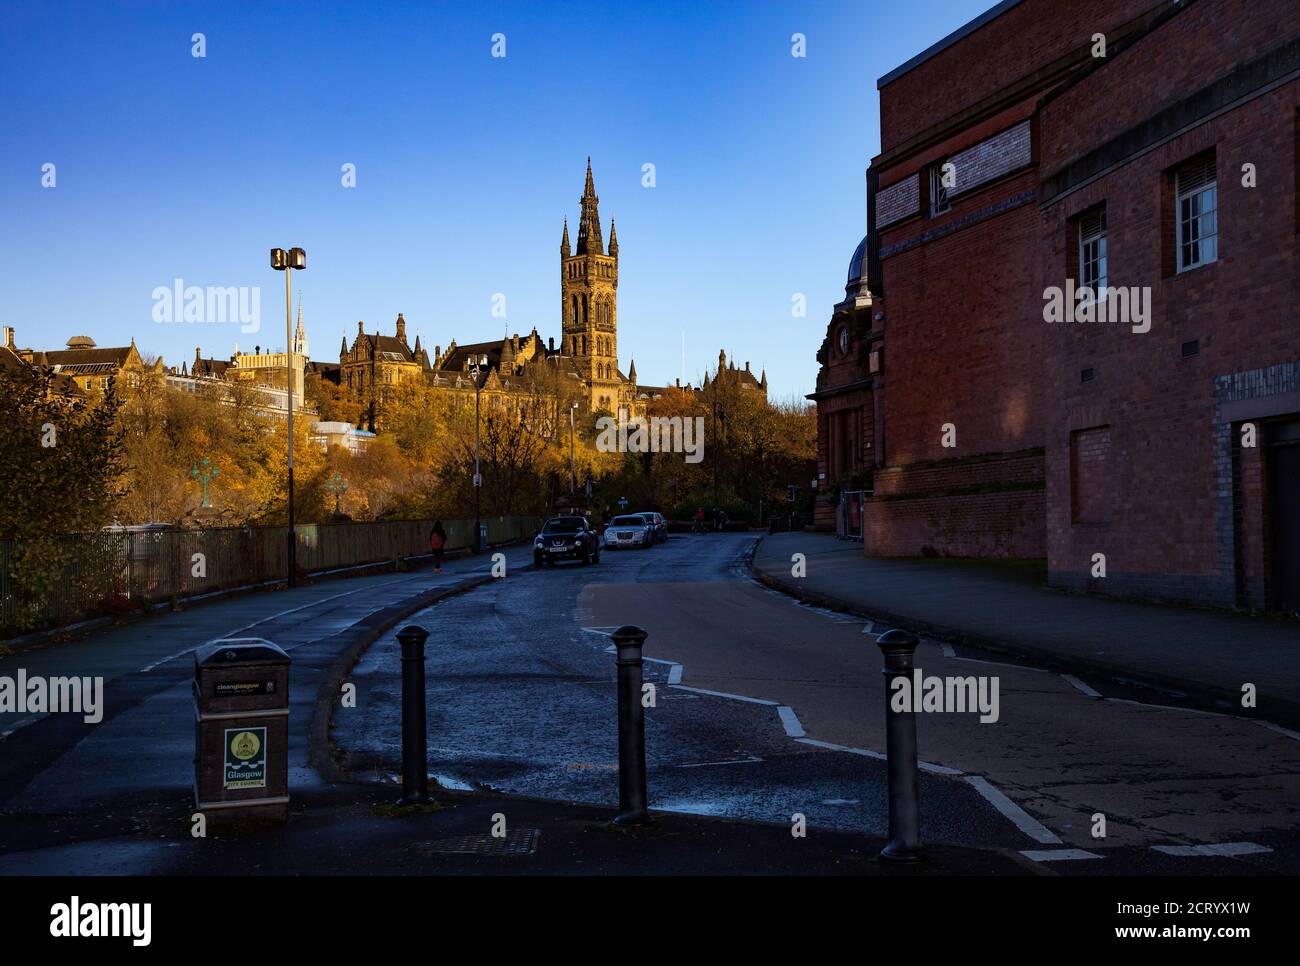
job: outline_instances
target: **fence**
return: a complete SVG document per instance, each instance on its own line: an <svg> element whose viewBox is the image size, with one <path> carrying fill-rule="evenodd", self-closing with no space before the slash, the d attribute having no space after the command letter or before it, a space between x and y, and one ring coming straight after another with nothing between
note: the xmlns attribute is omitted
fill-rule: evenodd
<svg viewBox="0 0 1300 966"><path fill-rule="evenodd" d="M111 531L50 537L28 546L0 540L0 637L35 628L60 626L107 612L137 610L148 603L283 579L288 575L288 527L249 527L193 530ZM432 519L297 525L297 564L302 571L320 572L427 554ZM528 516L485 519L487 545L499 544L531 537L542 521ZM474 520L443 520L448 550L474 546Z"/></svg>

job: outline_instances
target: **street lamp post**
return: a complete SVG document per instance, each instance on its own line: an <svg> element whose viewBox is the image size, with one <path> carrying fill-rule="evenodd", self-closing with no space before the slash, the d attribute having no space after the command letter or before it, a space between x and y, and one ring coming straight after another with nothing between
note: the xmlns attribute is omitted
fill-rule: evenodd
<svg viewBox="0 0 1300 966"><path fill-rule="evenodd" d="M218 476L218 468L211 464L210 457L203 457L200 461L192 465L190 476L201 484L201 499L200 508L208 508L210 504L208 496L208 486L210 481Z"/></svg>
<svg viewBox="0 0 1300 966"><path fill-rule="evenodd" d="M340 499L341 495L347 492L348 486L346 479L342 478L338 472L335 472L332 478L327 481L326 485L327 489L334 494L336 502L335 517L341 516L340 503Z"/></svg>
<svg viewBox="0 0 1300 966"><path fill-rule="evenodd" d="M569 412L571 432L570 475L570 492L571 498L575 496L576 490L575 447L575 429L574 414L579 405L578 400L572 402Z"/></svg>
<svg viewBox="0 0 1300 966"><path fill-rule="evenodd" d="M306 264L305 251L298 246L287 250L277 248L271 249L270 256L272 268L285 272L286 284L286 371L288 459L288 587L296 587L296 537L295 530L293 442L294 434L293 409L293 342L291 308L291 270L304 270Z"/></svg>
<svg viewBox="0 0 1300 966"><path fill-rule="evenodd" d="M481 388L479 376L481 369L486 366L486 356L482 356L482 361L475 359L470 366L470 371L473 377L475 386L475 450L473 483L475 498L475 551L480 553L482 549L481 542L480 502L481 488L480 449L480 433L479 429L480 409L480 396Z"/></svg>

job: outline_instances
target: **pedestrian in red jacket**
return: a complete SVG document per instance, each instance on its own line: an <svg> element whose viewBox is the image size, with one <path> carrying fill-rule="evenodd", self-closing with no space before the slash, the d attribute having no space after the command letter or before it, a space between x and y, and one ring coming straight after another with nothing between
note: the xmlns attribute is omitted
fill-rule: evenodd
<svg viewBox="0 0 1300 966"><path fill-rule="evenodd" d="M446 533L440 521L435 521L429 536L429 542L435 565L435 573L441 573L441 564L446 541Z"/></svg>

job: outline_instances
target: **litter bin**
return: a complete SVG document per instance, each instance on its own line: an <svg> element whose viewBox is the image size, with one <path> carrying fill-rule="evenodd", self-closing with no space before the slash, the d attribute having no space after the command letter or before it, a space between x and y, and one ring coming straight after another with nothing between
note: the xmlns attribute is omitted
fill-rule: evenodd
<svg viewBox="0 0 1300 966"><path fill-rule="evenodd" d="M196 725L195 764L195 800L199 811L218 811L224 814L285 819L289 800L287 782L288 706L288 676L290 657L277 645L259 638L223 639L196 650L193 689Z"/></svg>

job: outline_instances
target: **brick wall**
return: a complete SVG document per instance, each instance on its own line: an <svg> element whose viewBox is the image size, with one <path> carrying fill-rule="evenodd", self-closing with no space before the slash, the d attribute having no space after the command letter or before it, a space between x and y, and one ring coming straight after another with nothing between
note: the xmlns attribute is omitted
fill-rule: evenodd
<svg viewBox="0 0 1300 966"><path fill-rule="evenodd" d="M1040 557L1044 555L1044 526L1043 453L1037 449L1017 453L991 454L889 467L876 473L875 495L864 506L863 525L864 553L875 556L909 556L932 555L988 557Z"/></svg>
<svg viewBox="0 0 1300 966"><path fill-rule="evenodd" d="M1070 441L1072 516L1072 522L1076 524L1089 524L1106 523L1122 494L1118 493L1113 485L1114 471L1111 462L1110 428L1106 426L1072 432Z"/></svg>
<svg viewBox="0 0 1300 966"><path fill-rule="evenodd" d="M1091 0L1087 3L1063 3L1058 0L1025 0L955 44L881 88L881 148L885 153L912 136L1008 88L1016 82L1089 44L1094 33L1111 31L1150 9L1169 6L1167 2L1153 3L1149 0Z"/></svg>
<svg viewBox="0 0 1300 966"><path fill-rule="evenodd" d="M1229 106L1199 119L1193 97L1179 134L1141 148L1064 194L1054 192L1042 207L1041 284L1060 286L1073 270L1071 218L1096 204L1106 204L1109 284L1151 289L1151 330L1141 334L1119 325L1043 324L1046 397L1047 544L1050 580L1059 586L1225 605L1261 606L1268 569L1263 536L1264 493L1252 453L1234 470L1232 444L1235 422L1224 401L1273 413L1287 392L1285 380L1259 375L1300 359L1300 275L1296 261L1296 112L1300 105L1300 81L1263 91L1239 90ZM1169 97L1191 95L1259 52L1268 24L1300 31L1300 8L1280 3L1248 4L1233 0L1198 0L1139 43L1046 104L1040 115L1041 157L1069 161L1074 153L1094 152L1120 134L1119 127L1167 105ZM1219 256L1216 262L1178 274L1173 260L1174 210L1171 170L1179 163L1211 149L1217 158ZM1102 520L1077 520L1072 513L1080 498L1069 453L1079 431L1109 425L1111 506ZM1099 551L1107 557L1107 578L1089 578L1091 555ZM1249 162L1259 174L1254 188L1242 185L1242 169ZM1184 356L1182 346L1195 340L1198 352ZM1095 371L1091 383L1079 379L1086 367Z"/></svg>
<svg viewBox="0 0 1300 966"><path fill-rule="evenodd" d="M1100 135L1107 138L1146 120L1149 116L1300 32L1300 4L1284 0L1196 0L1141 40L1111 54L1092 76L1054 96L1042 108L1042 123L1052 128L1051 136L1044 139L1041 157L1042 168L1049 174L1096 144Z"/></svg>

